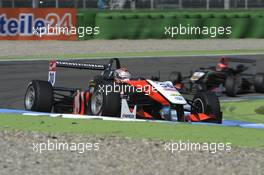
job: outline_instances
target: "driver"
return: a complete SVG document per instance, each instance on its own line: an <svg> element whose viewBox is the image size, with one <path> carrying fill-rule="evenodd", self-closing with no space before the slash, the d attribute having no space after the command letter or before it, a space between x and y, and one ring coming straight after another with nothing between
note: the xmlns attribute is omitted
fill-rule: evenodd
<svg viewBox="0 0 264 175"><path fill-rule="evenodd" d="M227 67L228 69L228 59L225 57L223 57L223 59L222 57L216 67L216 71L222 71L226 69Z"/></svg>
<svg viewBox="0 0 264 175"><path fill-rule="evenodd" d="M222 76L222 72L224 72L224 73L229 70L228 65L228 58L224 57L222 57L214 68L213 66L212 69L209 71L208 72L205 77L203 81L205 83L211 82L215 82L217 80L215 79L219 79L219 75L220 77Z"/></svg>
<svg viewBox="0 0 264 175"><path fill-rule="evenodd" d="M129 72L127 68L119 68L121 69L116 69L114 72L114 80L118 82L120 82L129 81L131 78L132 77L130 72Z"/></svg>

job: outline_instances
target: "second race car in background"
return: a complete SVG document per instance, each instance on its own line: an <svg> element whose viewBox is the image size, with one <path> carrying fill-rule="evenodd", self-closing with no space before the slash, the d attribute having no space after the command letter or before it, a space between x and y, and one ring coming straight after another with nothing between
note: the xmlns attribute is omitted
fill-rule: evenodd
<svg viewBox="0 0 264 175"><path fill-rule="evenodd" d="M198 91L213 92L220 96L224 92L228 96L235 96L240 93L255 92L260 93L264 93L264 73L256 73L256 61L251 59L227 58L221 58L219 62L216 66L205 68L200 68L196 70L191 72L189 76L182 76L181 72L174 71L169 75L169 80L173 82L176 88L180 90L183 93L195 93Z"/></svg>

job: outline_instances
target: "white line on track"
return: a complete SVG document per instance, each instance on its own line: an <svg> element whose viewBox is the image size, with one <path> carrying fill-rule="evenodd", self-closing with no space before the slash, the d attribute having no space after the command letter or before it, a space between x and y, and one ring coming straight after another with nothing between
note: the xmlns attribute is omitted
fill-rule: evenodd
<svg viewBox="0 0 264 175"><path fill-rule="evenodd" d="M60 114L52 113L50 114L46 113L28 112L24 112L26 113L22 113L22 115L29 116L47 116L57 118L75 119L87 119L91 120L92 119L96 119L110 121L118 121L135 122L160 122L167 123L170 121L154 120L138 119L120 118L115 117L99 116L86 115L68 114Z"/></svg>
<svg viewBox="0 0 264 175"><path fill-rule="evenodd" d="M47 116L52 117L59 117L69 119L89 119L87 120L96 119L108 121L113 121L132 122L150 122L159 123L178 124L182 122L172 121L155 120L135 119L117 118L113 117L97 116L84 115L66 114L50 114ZM264 129L264 124L260 123L250 123L237 121L229 120L223 120L223 123L221 124L210 123L196 122L186 122L189 124L211 125L223 126L227 126L238 127L247 128ZM42 116L46 114L41 114L35 113L25 112L27 113L22 113L22 115L29 116Z"/></svg>

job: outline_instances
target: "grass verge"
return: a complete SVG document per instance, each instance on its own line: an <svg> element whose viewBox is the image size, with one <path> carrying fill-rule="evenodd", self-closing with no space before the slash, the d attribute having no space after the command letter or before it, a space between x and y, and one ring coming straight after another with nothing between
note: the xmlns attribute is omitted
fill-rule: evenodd
<svg viewBox="0 0 264 175"><path fill-rule="evenodd" d="M222 102L221 104L221 108L225 117L225 119L236 120L252 122L259 123L264 123L264 100L244 100L246 101L227 102Z"/></svg>
<svg viewBox="0 0 264 175"><path fill-rule="evenodd" d="M24 116L12 114L0 114L0 130L14 130L35 131L49 133L70 133L85 134L103 136L116 136L136 138L143 138L157 140L169 141L171 140L176 141L178 140L194 142L217 142L230 143L234 146L264 148L264 134L263 130L252 129L233 127L212 126L202 125L178 124L159 123L143 122L122 122L114 121L92 120L73 119L53 118L42 116Z"/></svg>

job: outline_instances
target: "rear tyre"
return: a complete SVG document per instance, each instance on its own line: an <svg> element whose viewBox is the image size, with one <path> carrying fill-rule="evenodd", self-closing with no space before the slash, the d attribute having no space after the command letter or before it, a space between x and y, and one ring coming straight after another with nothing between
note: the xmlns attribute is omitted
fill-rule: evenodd
<svg viewBox="0 0 264 175"><path fill-rule="evenodd" d="M215 117L213 118L215 119L210 119L207 121L206 122L218 123L222 123L222 113L220 109L220 104L218 98L214 93L208 92L199 92L194 96L192 104L194 106L191 108L191 112L192 114L203 113L207 115Z"/></svg>
<svg viewBox="0 0 264 175"><path fill-rule="evenodd" d="M118 117L120 116L121 108L121 101L120 94L119 92L115 92L113 91L114 87L113 83L109 82L99 82L95 84L93 91L94 92L91 92L90 106L90 110L92 115L103 116L107 116ZM106 92L106 89L112 89L112 91L110 92Z"/></svg>
<svg viewBox="0 0 264 175"><path fill-rule="evenodd" d="M228 76L225 81L225 87L227 96L235 97L237 94L238 89L237 86L236 78L233 76Z"/></svg>
<svg viewBox="0 0 264 175"><path fill-rule="evenodd" d="M169 79L174 85L178 83L181 83L182 79L182 77L181 72L174 71L170 73L169 78Z"/></svg>
<svg viewBox="0 0 264 175"><path fill-rule="evenodd" d="M254 87L256 92L260 93L264 93L264 73L259 73L255 75L254 80Z"/></svg>
<svg viewBox="0 0 264 175"><path fill-rule="evenodd" d="M26 110L42 112L51 112L53 105L53 88L51 84L48 81L34 80L28 84L26 93L24 99L24 105Z"/></svg>

